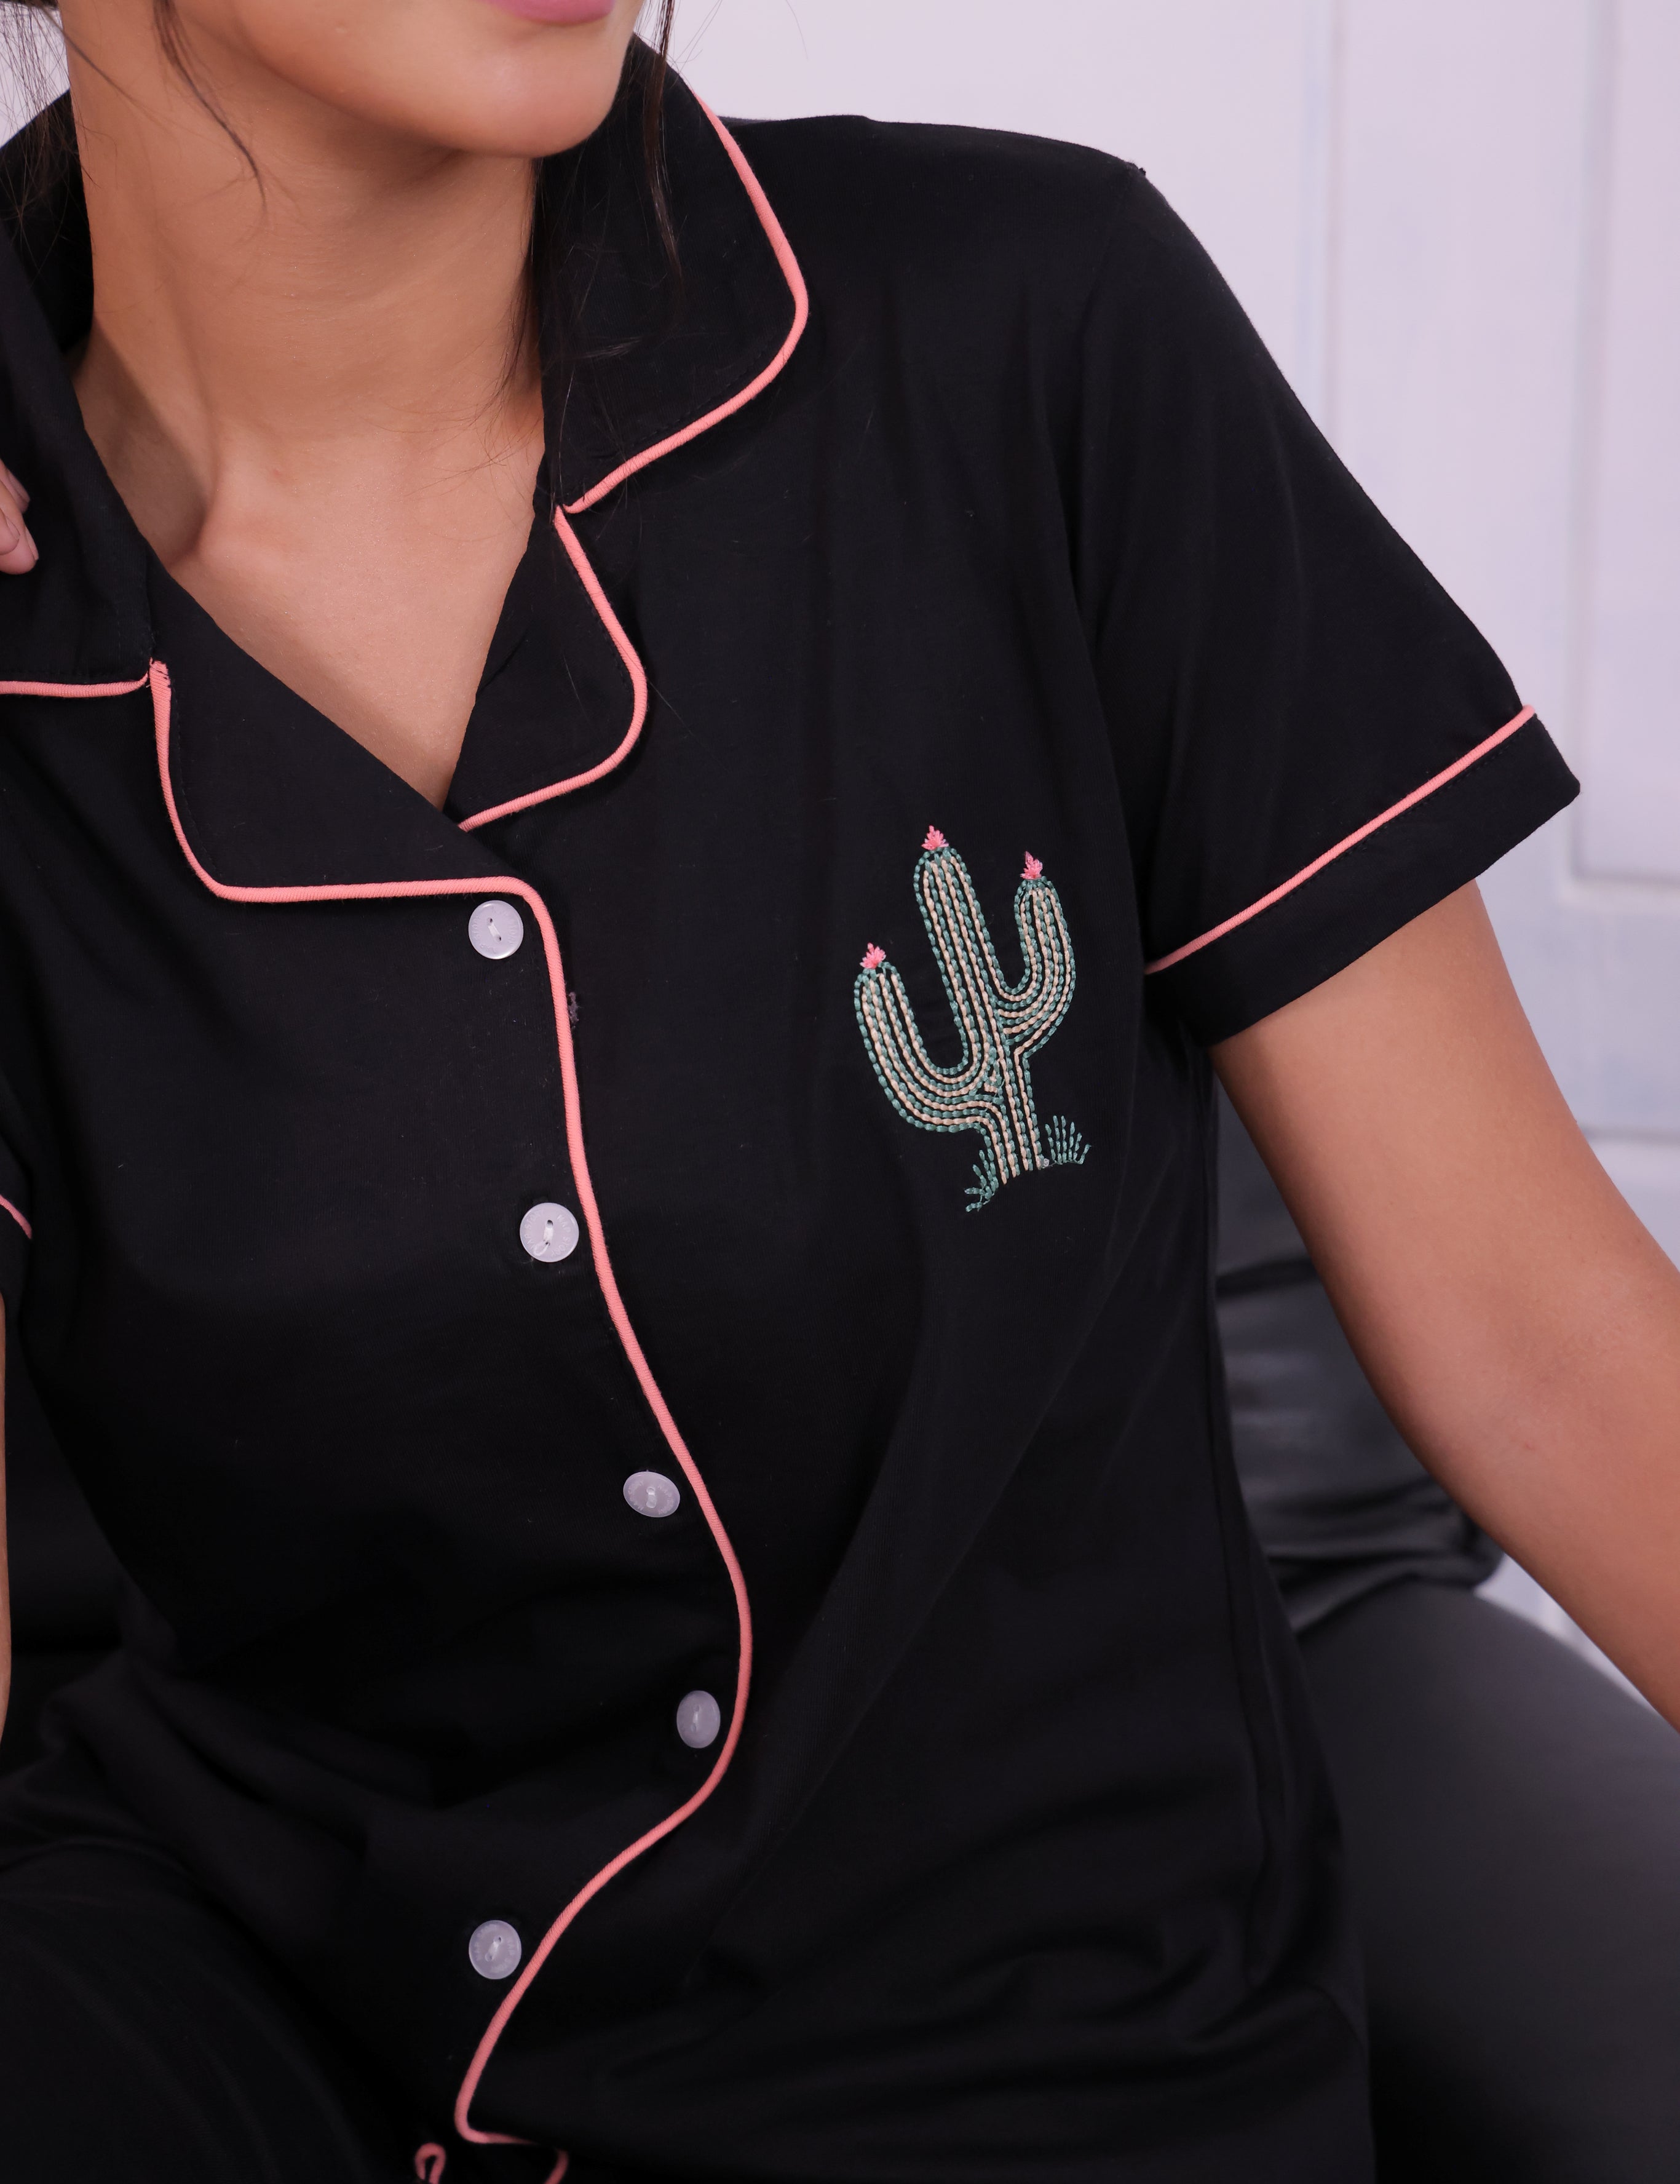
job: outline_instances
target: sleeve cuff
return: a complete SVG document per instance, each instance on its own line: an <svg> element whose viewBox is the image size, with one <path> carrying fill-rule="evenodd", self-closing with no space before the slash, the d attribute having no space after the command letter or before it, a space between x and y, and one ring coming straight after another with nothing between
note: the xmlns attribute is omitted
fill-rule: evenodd
<svg viewBox="0 0 1680 2184"><path fill-rule="evenodd" d="M1228 1039L1322 983L1481 873L1573 800L1579 785L1533 710L1525 711L1438 776L1371 821L1259 901L1147 967L1153 1000L1177 1015L1204 1046Z"/></svg>

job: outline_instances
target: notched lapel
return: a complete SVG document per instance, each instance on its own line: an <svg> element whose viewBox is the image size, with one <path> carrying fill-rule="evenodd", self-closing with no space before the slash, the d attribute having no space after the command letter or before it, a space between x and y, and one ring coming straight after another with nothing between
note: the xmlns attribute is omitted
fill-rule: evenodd
<svg viewBox="0 0 1680 2184"><path fill-rule="evenodd" d="M455 822L467 822L595 772L623 744L637 698L629 671L551 521L539 515L503 605L444 810Z"/></svg>
<svg viewBox="0 0 1680 2184"><path fill-rule="evenodd" d="M348 886L476 877L496 870L485 851L374 755L242 651L153 558L147 574L158 654L168 670L171 694L168 761L177 809L191 849L215 882L238 889Z"/></svg>

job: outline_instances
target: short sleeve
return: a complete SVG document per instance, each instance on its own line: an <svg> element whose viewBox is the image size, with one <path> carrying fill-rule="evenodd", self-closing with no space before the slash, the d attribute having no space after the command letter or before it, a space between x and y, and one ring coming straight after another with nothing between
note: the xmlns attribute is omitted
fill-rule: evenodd
<svg viewBox="0 0 1680 2184"><path fill-rule="evenodd" d="M1306 415L1208 259L1158 194L1137 176L1121 203L1082 329L1071 519L1076 582L1115 749L1151 994L1206 1045L1230 1036L1311 989L1483 870L1572 800L1577 783L1489 647L1363 493Z"/></svg>

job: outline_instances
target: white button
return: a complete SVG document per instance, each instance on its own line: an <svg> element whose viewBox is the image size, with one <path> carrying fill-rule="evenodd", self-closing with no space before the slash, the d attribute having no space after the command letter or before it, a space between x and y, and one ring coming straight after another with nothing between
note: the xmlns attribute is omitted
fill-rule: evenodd
<svg viewBox="0 0 1680 2184"><path fill-rule="evenodd" d="M658 1472L640 1471L626 1479L623 1488L624 1498L632 1509L648 1518L662 1518L671 1515L680 1505L680 1491L673 1480Z"/></svg>
<svg viewBox="0 0 1680 2184"><path fill-rule="evenodd" d="M720 1730L721 1716L718 1701L709 1692L697 1690L686 1695L676 1709L676 1729L682 1741L692 1749L704 1749L715 1741Z"/></svg>
<svg viewBox="0 0 1680 2184"><path fill-rule="evenodd" d="M579 1240L579 1224L571 1212L559 1204L544 1201L531 1207L522 1217L520 1227L520 1240L527 1254L541 1262L564 1260L574 1251Z"/></svg>
<svg viewBox="0 0 1680 2184"><path fill-rule="evenodd" d="M517 1969L524 1954L520 1937L515 1926L504 1920L492 1919L481 1923L473 1931L467 1944L470 1967L481 1976L490 1981L502 1981L510 1976Z"/></svg>
<svg viewBox="0 0 1680 2184"><path fill-rule="evenodd" d="M482 956L491 960L501 960L514 954L520 946L524 935L524 923L518 908L499 899L480 903L470 917L468 929L471 946Z"/></svg>

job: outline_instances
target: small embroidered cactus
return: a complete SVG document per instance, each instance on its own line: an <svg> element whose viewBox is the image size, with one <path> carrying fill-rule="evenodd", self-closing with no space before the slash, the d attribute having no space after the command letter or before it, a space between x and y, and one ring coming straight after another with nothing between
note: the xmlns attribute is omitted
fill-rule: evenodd
<svg viewBox="0 0 1680 2184"><path fill-rule="evenodd" d="M1065 1117L1059 1116L1052 1118L1044 1134L1051 1162L1056 1165L1082 1165L1091 1149L1077 1128Z"/></svg>
<svg viewBox="0 0 1680 2184"><path fill-rule="evenodd" d="M874 943L866 950L854 986L856 1016L876 1075L893 1105L904 1119L926 1130L978 1132L984 1140L967 1211L980 1211L1010 1180L1053 1165L1082 1164L1089 1149L1071 1123L1056 1117L1047 1150L1037 1120L1028 1064L1060 1024L1072 999L1076 973L1071 944L1058 895L1037 858L1028 855L1013 905L1023 957L1022 976L1012 985L1005 981L966 866L937 827L929 829L912 882L964 1049L954 1067L940 1067L928 1056L903 978Z"/></svg>
<svg viewBox="0 0 1680 2184"><path fill-rule="evenodd" d="M965 1187L965 1195L971 1201L965 1210L969 1212L982 1210L995 1195L1001 1184L995 1158L988 1144L983 1150L981 1158L974 1163L973 1173L976 1181Z"/></svg>

